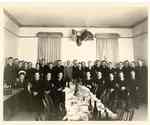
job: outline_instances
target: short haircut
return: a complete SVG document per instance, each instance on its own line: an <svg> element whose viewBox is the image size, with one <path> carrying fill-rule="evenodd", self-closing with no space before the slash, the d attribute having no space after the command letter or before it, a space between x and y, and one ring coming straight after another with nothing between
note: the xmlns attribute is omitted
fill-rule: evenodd
<svg viewBox="0 0 150 125"><path fill-rule="evenodd" d="M13 57L8 57L8 60L13 59Z"/></svg>

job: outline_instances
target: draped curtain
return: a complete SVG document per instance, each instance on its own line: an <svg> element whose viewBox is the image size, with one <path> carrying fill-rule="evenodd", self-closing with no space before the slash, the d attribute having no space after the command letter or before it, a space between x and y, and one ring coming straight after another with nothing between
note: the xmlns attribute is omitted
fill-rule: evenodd
<svg viewBox="0 0 150 125"><path fill-rule="evenodd" d="M114 63L118 61L118 41L119 35L117 34L96 34L96 54L97 58L99 58L101 60L105 60L110 61Z"/></svg>
<svg viewBox="0 0 150 125"><path fill-rule="evenodd" d="M62 33L57 32L55 33L56 32L51 33L45 32L40 32L37 34L38 40L38 60L41 59L43 59L44 58L46 62L53 62L53 61L61 59L61 43Z"/></svg>

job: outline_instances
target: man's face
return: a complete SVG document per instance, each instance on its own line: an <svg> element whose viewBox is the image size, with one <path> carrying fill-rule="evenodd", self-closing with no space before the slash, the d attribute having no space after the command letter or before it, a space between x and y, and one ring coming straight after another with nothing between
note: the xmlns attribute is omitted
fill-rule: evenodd
<svg viewBox="0 0 150 125"><path fill-rule="evenodd" d="M29 69L33 68L32 67L32 63L30 61L28 65Z"/></svg>
<svg viewBox="0 0 150 125"><path fill-rule="evenodd" d="M23 63L21 62L19 62L19 65L18 65L20 69L23 65Z"/></svg>
<svg viewBox="0 0 150 125"><path fill-rule="evenodd" d="M13 64L13 59L8 59L8 64L11 65Z"/></svg>
<svg viewBox="0 0 150 125"><path fill-rule="evenodd" d="M112 63L109 63L108 65L110 69L113 67Z"/></svg>
<svg viewBox="0 0 150 125"><path fill-rule="evenodd" d="M135 79L135 72L133 70L131 73L131 78L134 79Z"/></svg>
<svg viewBox="0 0 150 125"><path fill-rule="evenodd" d="M74 65L77 65L78 63L76 59L74 62Z"/></svg>
<svg viewBox="0 0 150 125"><path fill-rule="evenodd" d="M110 76L110 80L113 81L114 80L114 76L111 72Z"/></svg>
<svg viewBox="0 0 150 125"><path fill-rule="evenodd" d="M53 64L51 63L48 65L51 70L53 68Z"/></svg>
<svg viewBox="0 0 150 125"><path fill-rule="evenodd" d="M68 59L67 61L67 65L70 65L70 61Z"/></svg>
<svg viewBox="0 0 150 125"><path fill-rule="evenodd" d="M119 68L123 68L123 64L121 63L119 63Z"/></svg>
<svg viewBox="0 0 150 125"><path fill-rule="evenodd" d="M81 63L84 68L86 65L86 64L87 63L83 62Z"/></svg>
<svg viewBox="0 0 150 125"><path fill-rule="evenodd" d="M102 73L101 72L97 72L97 76L98 78L102 78Z"/></svg>
<svg viewBox="0 0 150 125"><path fill-rule="evenodd" d="M120 75L120 79L124 79L124 75L123 72L120 72L119 77Z"/></svg>
<svg viewBox="0 0 150 125"><path fill-rule="evenodd" d="M28 69L28 63L24 63L24 68L27 69Z"/></svg>
<svg viewBox="0 0 150 125"><path fill-rule="evenodd" d="M125 67L128 67L129 66L129 62L127 60L125 63Z"/></svg>
<svg viewBox="0 0 150 125"><path fill-rule="evenodd" d="M58 76L59 79L62 79L63 77L63 73L59 73Z"/></svg>
<svg viewBox="0 0 150 125"><path fill-rule="evenodd" d="M36 69L40 69L40 65L38 64L36 64Z"/></svg>
<svg viewBox="0 0 150 125"><path fill-rule="evenodd" d="M61 66L62 62L60 61L58 61L58 66Z"/></svg>
<svg viewBox="0 0 150 125"><path fill-rule="evenodd" d="M139 66L143 66L143 64L142 60L139 60L138 62Z"/></svg>
<svg viewBox="0 0 150 125"><path fill-rule="evenodd" d="M78 65L78 66L80 69L82 65L81 64L80 62Z"/></svg>
<svg viewBox="0 0 150 125"><path fill-rule="evenodd" d="M102 63L102 66L106 66L106 62L104 60Z"/></svg>
<svg viewBox="0 0 150 125"><path fill-rule="evenodd" d="M91 77L91 76L90 72L87 72L86 76L87 74L87 79L90 79Z"/></svg>
<svg viewBox="0 0 150 125"><path fill-rule="evenodd" d="M97 61L97 67L100 67L101 63L100 61Z"/></svg>
<svg viewBox="0 0 150 125"><path fill-rule="evenodd" d="M35 80L39 80L40 78L40 74L39 73L35 73Z"/></svg>
<svg viewBox="0 0 150 125"><path fill-rule="evenodd" d="M43 58L41 62L43 66L44 64L45 66L45 60Z"/></svg>
<svg viewBox="0 0 150 125"><path fill-rule="evenodd" d="M92 66L92 62L90 61L88 61L88 66L91 67Z"/></svg>
<svg viewBox="0 0 150 125"><path fill-rule="evenodd" d="M22 73L19 77L19 78L22 82L25 78L25 77Z"/></svg>
<svg viewBox="0 0 150 125"><path fill-rule="evenodd" d="M14 62L15 65L18 65L19 61L18 59L15 59Z"/></svg>
<svg viewBox="0 0 150 125"><path fill-rule="evenodd" d="M135 68L133 67L135 67L135 63L133 62L131 62L131 67Z"/></svg>
<svg viewBox="0 0 150 125"><path fill-rule="evenodd" d="M47 80L51 80L51 73L48 73L47 76Z"/></svg>

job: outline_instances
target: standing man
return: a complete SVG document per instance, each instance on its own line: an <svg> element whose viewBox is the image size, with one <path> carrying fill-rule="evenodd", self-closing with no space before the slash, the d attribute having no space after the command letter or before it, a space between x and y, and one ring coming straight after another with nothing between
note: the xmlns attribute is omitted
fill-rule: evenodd
<svg viewBox="0 0 150 125"><path fill-rule="evenodd" d="M13 64L13 57L8 57L7 64L4 70L4 81L10 88L13 87L14 87L15 79L16 79L15 76L15 72Z"/></svg>
<svg viewBox="0 0 150 125"><path fill-rule="evenodd" d="M54 80L57 80L58 79L58 75L60 72L64 73L64 66L62 65L62 61L60 60L56 60L56 64L53 68L54 73L53 71L54 76ZM64 74L63 73L63 75L64 75Z"/></svg>
<svg viewBox="0 0 150 125"><path fill-rule="evenodd" d="M64 77L66 84L67 87L70 87L69 84L71 82L72 78L72 68L71 63L68 59L67 62L67 63L65 67L64 68Z"/></svg>

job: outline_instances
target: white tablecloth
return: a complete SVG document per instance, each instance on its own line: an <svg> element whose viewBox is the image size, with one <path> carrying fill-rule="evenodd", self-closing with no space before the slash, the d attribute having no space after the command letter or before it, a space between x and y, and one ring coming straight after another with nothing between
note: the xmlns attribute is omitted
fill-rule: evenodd
<svg viewBox="0 0 150 125"><path fill-rule="evenodd" d="M109 117L115 118L117 117L115 113L112 112L102 104L100 100L97 99L95 95L93 95L87 87L80 85L79 86L79 90L77 96L74 96L74 90L75 86L73 84L69 86L71 87L69 88L65 88L65 104L66 110L67 112L65 117L64 118L64 119L71 120L82 120L86 121L89 120L90 115L91 115L89 110L88 108L89 104L89 100L91 99L91 103L94 108L94 101L96 101L98 111L101 111L103 117L104 114L105 116L104 110L106 109L109 115Z"/></svg>

